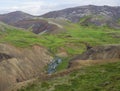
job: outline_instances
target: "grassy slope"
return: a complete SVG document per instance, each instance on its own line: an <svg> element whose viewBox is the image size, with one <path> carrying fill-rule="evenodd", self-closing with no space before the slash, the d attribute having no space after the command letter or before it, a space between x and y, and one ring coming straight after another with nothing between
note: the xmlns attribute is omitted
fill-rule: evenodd
<svg viewBox="0 0 120 91"><path fill-rule="evenodd" d="M59 48L61 47L65 49L70 55L80 54L81 52L85 51L85 47L84 43L87 43L94 46L95 45L112 44L118 44L120 43L119 38L114 38L109 34L120 34L120 30L108 29L110 28L104 27L86 27L80 26L77 24L70 23L67 25L63 27L65 27L67 31L59 34L54 35L46 34L39 36L36 35L30 32L24 31L17 31L21 29L17 29L12 27L6 27L6 25L2 26L2 28L0 28L0 41L2 42L6 42L15 45L19 47L27 47L34 44L39 44L45 46L54 53L56 53ZM3 26L5 31L1 31L3 30Z"/></svg>
<svg viewBox="0 0 120 91"><path fill-rule="evenodd" d="M69 58L74 56L75 55L80 54L86 50L85 43L86 43L92 46L98 45L111 44L120 44L119 38L116 38L112 36L112 34L117 35L115 34L120 35L120 30L111 29L107 27L93 27L95 26L85 27L81 26L78 24L74 24L69 22L65 22L64 24L64 28L68 31L64 32L54 35L47 34L41 35L36 35L30 32L21 30L1 23L0 26L0 42L7 43L14 45L18 47L28 47L35 44L41 45L45 47L54 55L62 48L62 50L66 51L68 53L69 57L64 59L69 59ZM57 68L60 70L67 67L67 61L65 61Z"/></svg>
<svg viewBox="0 0 120 91"><path fill-rule="evenodd" d="M56 78L46 81L41 82L37 82L37 85L36 83L31 85L32 86L29 86L24 89L20 90L21 91L120 91L120 62L117 62L113 63L108 63L100 65L93 66L87 67L85 67L73 72L70 74L63 77L60 77Z"/></svg>

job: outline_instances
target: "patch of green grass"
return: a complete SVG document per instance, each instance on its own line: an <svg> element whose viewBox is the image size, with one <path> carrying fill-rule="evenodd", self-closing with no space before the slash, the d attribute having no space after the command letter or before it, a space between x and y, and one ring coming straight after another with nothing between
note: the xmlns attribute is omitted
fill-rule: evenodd
<svg viewBox="0 0 120 91"><path fill-rule="evenodd" d="M83 68L73 72L70 74L63 77L55 78L48 81L44 81L47 82L48 85L49 83L49 89L45 89L44 87L44 91L119 91L120 89L120 62L116 62L114 63L107 63L105 64L92 66L86 67ZM26 88L27 89L23 91L37 91L38 91L42 89L43 89L43 87L38 84L36 84L36 85L33 89L32 86L30 90L29 90ZM41 83L40 81L39 83Z"/></svg>
<svg viewBox="0 0 120 91"><path fill-rule="evenodd" d="M0 41L4 43L8 43L14 45L18 47L26 47L39 43L39 41L36 35L30 32L21 30L20 29L12 28L6 28L6 31L3 33L0 31L2 34L1 39L0 37Z"/></svg>
<svg viewBox="0 0 120 91"><path fill-rule="evenodd" d="M49 83L45 82L42 82L41 85L42 88L49 88Z"/></svg>
<svg viewBox="0 0 120 91"><path fill-rule="evenodd" d="M81 18L79 23L83 23L84 22L88 19L92 17L93 16L86 16L82 18Z"/></svg>
<svg viewBox="0 0 120 91"><path fill-rule="evenodd" d="M119 39L111 37L108 33L114 33L112 32L117 33L119 33L120 31L118 30L111 29L106 27L93 27L89 26L91 27L86 27L80 26L76 24L77 25L71 24L72 28L69 26L65 28L68 30L68 34L72 36L73 38L74 39L78 41L79 40L81 42L86 42L92 45L98 45L102 44L100 45L107 44L113 44L120 43L118 40L119 40Z"/></svg>
<svg viewBox="0 0 120 91"><path fill-rule="evenodd" d="M60 63L56 69L57 71L61 71L68 68L70 58L66 57L64 58L62 58L62 63Z"/></svg>

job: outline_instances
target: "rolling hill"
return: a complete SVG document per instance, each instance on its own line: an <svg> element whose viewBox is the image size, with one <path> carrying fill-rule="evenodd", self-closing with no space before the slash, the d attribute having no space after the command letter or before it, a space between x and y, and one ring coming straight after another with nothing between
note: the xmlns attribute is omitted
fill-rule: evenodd
<svg viewBox="0 0 120 91"><path fill-rule="evenodd" d="M1 21L8 24L16 23L17 22L24 19L30 19L34 17L34 16L31 15L20 11L14 11L16 12L12 12L5 14L1 14L0 17L0 21Z"/></svg>

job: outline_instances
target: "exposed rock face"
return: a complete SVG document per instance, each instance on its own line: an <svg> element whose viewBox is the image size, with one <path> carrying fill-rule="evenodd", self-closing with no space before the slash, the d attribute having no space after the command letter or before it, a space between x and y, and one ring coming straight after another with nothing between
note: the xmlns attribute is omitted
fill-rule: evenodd
<svg viewBox="0 0 120 91"><path fill-rule="evenodd" d="M49 24L47 21L39 19L30 19L28 20L23 20L16 22L18 23L11 24L14 26L26 29L31 29L32 31L33 32L37 34L44 32L52 32L60 28L58 26L53 24Z"/></svg>
<svg viewBox="0 0 120 91"><path fill-rule="evenodd" d="M94 64L98 64L106 62L114 62L118 60L120 60L120 45L109 45L105 46L97 46L92 48L88 50L84 53L80 55L77 56L70 61L69 66L70 67L76 67Z"/></svg>
<svg viewBox="0 0 120 91"><path fill-rule="evenodd" d="M70 8L62 10L50 12L46 14L42 15L42 17L49 18L60 18L67 19L73 22L79 22L81 18L88 16L89 16L89 21L87 18L87 22L90 23L97 25L103 25L107 24L111 26L113 26L114 25L115 27L115 24L120 17L119 14L120 16L120 7L116 7L104 6L99 6L89 5L87 6L83 6L72 8Z"/></svg>
<svg viewBox="0 0 120 91"><path fill-rule="evenodd" d="M19 82L25 81L36 77L40 75L43 70L43 69L52 59L51 55L50 57L48 51L42 47L38 46L32 46L34 47L27 49L29 48L23 49L21 48L19 49L9 45L4 44L0 44L0 61L1 59L0 64L0 91L9 91L11 87L15 84Z"/></svg>
<svg viewBox="0 0 120 91"><path fill-rule="evenodd" d="M73 59L73 60L77 59L84 60L98 60L102 59L100 60L106 59L119 58L120 60L120 45L107 45L109 46L105 45L107 46L97 46L92 48L88 50L84 53L83 54L78 56Z"/></svg>

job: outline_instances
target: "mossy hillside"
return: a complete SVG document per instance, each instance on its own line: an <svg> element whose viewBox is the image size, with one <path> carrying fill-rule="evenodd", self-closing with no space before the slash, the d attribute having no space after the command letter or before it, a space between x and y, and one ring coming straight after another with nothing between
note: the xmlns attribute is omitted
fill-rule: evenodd
<svg viewBox="0 0 120 91"><path fill-rule="evenodd" d="M68 54L72 55L79 54L85 51L85 43L86 43L92 46L98 45L111 44L118 44L120 43L119 38L116 38L110 35L113 33L114 34L120 34L120 32L119 30L111 29L107 27L85 27L78 25L80 24L75 24L68 22L70 23L63 27L68 31L64 32L54 35L50 34L36 35L28 31L24 31L20 29L15 28L6 26L4 24L4 29L5 31L0 31L0 41L6 43L4 42L9 43L19 47L27 47L32 45L37 44L44 46L49 49L49 50L55 54L61 47L65 49L68 53ZM0 29L2 30L2 28Z"/></svg>

